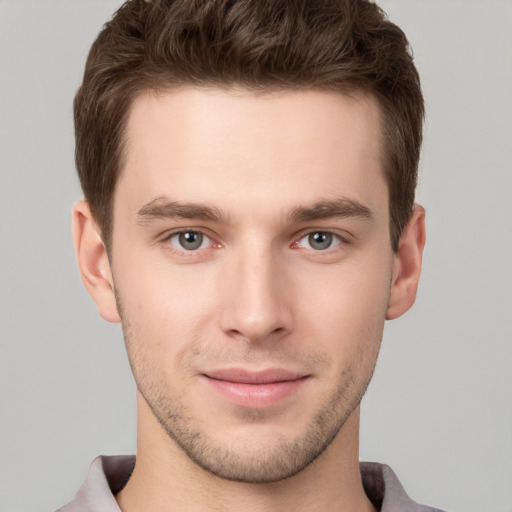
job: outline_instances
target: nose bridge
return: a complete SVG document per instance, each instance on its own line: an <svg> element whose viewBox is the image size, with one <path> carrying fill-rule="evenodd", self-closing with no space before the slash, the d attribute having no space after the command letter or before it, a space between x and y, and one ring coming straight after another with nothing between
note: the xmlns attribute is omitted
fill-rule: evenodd
<svg viewBox="0 0 512 512"><path fill-rule="evenodd" d="M222 286L226 286L226 298L222 314L222 324L224 331L238 334L251 341L260 341L272 334L287 332L291 327L291 313L287 304L285 280L286 276L282 261L279 254L274 251L270 243L259 243L253 240L239 246L230 256L225 280Z"/></svg>

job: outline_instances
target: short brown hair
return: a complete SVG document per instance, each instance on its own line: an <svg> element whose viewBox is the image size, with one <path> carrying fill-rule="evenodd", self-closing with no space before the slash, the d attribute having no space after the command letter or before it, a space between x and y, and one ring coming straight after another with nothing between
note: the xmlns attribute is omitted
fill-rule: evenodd
<svg viewBox="0 0 512 512"><path fill-rule="evenodd" d="M137 95L146 90L164 90L186 84L200 86L240 86L255 90L294 89L322 89L347 93L360 90L371 92L377 99L382 109L384 169L389 191L391 241L393 249L397 249L400 236L412 213L421 145L424 108L419 79L404 32L387 19L383 11L372 2L364 0L127 0L105 26L93 44L87 60L83 81L75 97L76 165L85 197L99 226L108 250L111 244L113 195L118 177L123 165L124 132L131 104Z"/></svg>

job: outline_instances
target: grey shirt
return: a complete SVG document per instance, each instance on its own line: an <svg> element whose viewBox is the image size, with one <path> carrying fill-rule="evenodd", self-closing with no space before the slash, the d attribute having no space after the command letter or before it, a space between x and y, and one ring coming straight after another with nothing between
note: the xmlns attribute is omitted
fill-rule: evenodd
<svg viewBox="0 0 512 512"><path fill-rule="evenodd" d="M75 499L56 512L121 512L115 499L114 495L122 489L130 477L135 464L135 456L102 456L95 459L91 465L87 479L77 493ZM418 504L409 498L396 476L389 466L370 462L361 462L360 467L364 490L376 508L382 512L443 512L437 509Z"/></svg>

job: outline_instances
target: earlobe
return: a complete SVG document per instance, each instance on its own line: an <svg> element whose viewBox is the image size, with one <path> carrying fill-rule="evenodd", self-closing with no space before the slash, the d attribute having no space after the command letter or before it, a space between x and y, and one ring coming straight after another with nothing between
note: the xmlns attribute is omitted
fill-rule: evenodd
<svg viewBox="0 0 512 512"><path fill-rule="evenodd" d="M110 322L120 322L121 320L118 312L111 269L106 248L104 244L87 202L79 201L74 206L72 211L73 239L78 265L82 280L88 292L97 305L99 314L106 320Z"/></svg>
<svg viewBox="0 0 512 512"><path fill-rule="evenodd" d="M419 279L421 272L423 250L426 236L425 231L425 211L423 207L416 204L413 213L409 222L404 230L400 239L399 246L395 257L389 303L386 315L386 319L390 320L399 317L412 307L415 301Z"/></svg>

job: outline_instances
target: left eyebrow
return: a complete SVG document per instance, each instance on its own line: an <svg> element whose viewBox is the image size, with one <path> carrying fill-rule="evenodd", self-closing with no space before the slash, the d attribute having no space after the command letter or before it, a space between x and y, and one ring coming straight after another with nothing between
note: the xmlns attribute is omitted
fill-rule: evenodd
<svg viewBox="0 0 512 512"><path fill-rule="evenodd" d="M306 222L337 217L342 218L360 218L365 220L369 220L373 219L374 215L371 209L367 206L359 202L349 198L339 198L334 200L325 200L317 202L309 206L299 206L290 211L286 216L289 222L294 223Z"/></svg>

